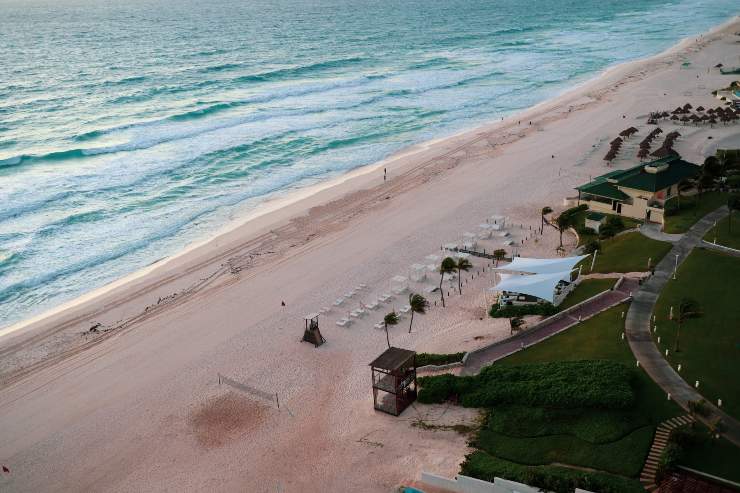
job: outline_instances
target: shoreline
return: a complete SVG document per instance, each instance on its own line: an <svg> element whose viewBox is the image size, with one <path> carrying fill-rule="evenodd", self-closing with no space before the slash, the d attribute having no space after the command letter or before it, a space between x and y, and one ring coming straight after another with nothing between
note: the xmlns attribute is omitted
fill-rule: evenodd
<svg viewBox="0 0 740 493"><path fill-rule="evenodd" d="M8 338L33 329L34 324L41 324L55 316L64 316L65 312L78 308L101 297L112 293L180 261L189 261L188 256L200 255L202 251L217 246L220 240L249 228L244 234L255 236L271 228L279 227L302 213L301 206L306 203L305 209L330 202L342 194L361 190L369 185L369 175L386 167L391 178L394 173L405 171L401 162L400 169L394 169L393 163L430 150L435 146L443 146L457 139L472 139L477 135L516 126L515 121L524 120L557 107L571 99L577 99L603 84L611 77L620 77L635 67L665 58L683 50L705 38L721 32L739 21L740 16L732 15L724 22L703 33L683 38L668 48L656 54L607 67L585 80L549 98L504 118L411 145L396 152L381 161L361 166L314 184L278 192L268 195L252 208L200 239L193 241L174 254L156 260L152 263L131 273L38 314L0 328L0 345Z"/></svg>

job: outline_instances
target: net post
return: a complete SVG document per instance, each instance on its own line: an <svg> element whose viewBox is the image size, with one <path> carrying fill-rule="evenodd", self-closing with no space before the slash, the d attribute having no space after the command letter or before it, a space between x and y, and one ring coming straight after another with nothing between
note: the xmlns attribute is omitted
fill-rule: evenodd
<svg viewBox="0 0 740 493"><path fill-rule="evenodd" d="M276 391L275 396L277 406L278 410L280 408L279 403L278 393Z"/></svg>

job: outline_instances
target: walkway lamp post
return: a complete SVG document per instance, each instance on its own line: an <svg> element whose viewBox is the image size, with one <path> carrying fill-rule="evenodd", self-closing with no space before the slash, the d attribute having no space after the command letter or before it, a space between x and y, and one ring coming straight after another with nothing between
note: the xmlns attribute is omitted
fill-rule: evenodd
<svg viewBox="0 0 740 493"><path fill-rule="evenodd" d="M676 280L677 265L678 263L679 254L676 254L675 257L675 263L673 276L673 280Z"/></svg>

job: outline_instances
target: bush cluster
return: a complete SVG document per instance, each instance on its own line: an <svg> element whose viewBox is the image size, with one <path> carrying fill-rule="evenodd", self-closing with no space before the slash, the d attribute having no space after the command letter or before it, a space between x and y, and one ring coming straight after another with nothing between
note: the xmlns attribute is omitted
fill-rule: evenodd
<svg viewBox="0 0 740 493"><path fill-rule="evenodd" d="M416 363L418 367L429 365L444 365L462 361L465 354L464 352L445 354L423 353L416 354Z"/></svg>
<svg viewBox="0 0 740 493"><path fill-rule="evenodd" d="M614 236L625 229L624 223L621 217L611 215L613 216L608 216L606 221L599 229L599 238L604 239L610 238Z"/></svg>
<svg viewBox="0 0 740 493"><path fill-rule="evenodd" d="M476 451L466 457L461 467L461 474L487 481L493 481L496 476L538 487L556 493L571 493L577 488L603 493L644 493L644 489L637 480L622 477L604 473L579 471L562 467L546 466L525 466L497 458L481 451Z"/></svg>
<svg viewBox="0 0 740 493"><path fill-rule="evenodd" d="M604 360L584 360L541 363L507 367L491 366L484 368L477 376L461 377L446 375L421 378L419 382L422 388L417 399L423 403L440 403L451 398L458 398L464 407L492 407L498 404L517 404L555 408L581 407L588 408L623 409L633 405L635 396L631 385L634 374L632 370L618 363Z"/></svg>
<svg viewBox="0 0 740 493"><path fill-rule="evenodd" d="M528 315L535 315L550 316L555 314L560 310L548 301L544 303L537 303L521 305L507 305L502 307L498 304L494 304L489 311L489 315L494 318L507 318L520 317Z"/></svg>

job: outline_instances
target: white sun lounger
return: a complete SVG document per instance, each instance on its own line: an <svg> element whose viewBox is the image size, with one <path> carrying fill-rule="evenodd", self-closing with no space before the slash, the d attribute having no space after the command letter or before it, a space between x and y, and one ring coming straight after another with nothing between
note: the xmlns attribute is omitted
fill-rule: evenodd
<svg viewBox="0 0 740 493"><path fill-rule="evenodd" d="M382 321L375 324L374 323L374 328L377 329L384 329L385 325Z"/></svg>
<svg viewBox="0 0 740 493"><path fill-rule="evenodd" d="M358 285L356 289L359 290L363 290L368 288L367 284L362 284L362 283Z"/></svg>
<svg viewBox="0 0 740 493"><path fill-rule="evenodd" d="M333 304L335 306L339 306L343 304L345 300L344 299L343 297L339 297L341 298L337 298Z"/></svg>
<svg viewBox="0 0 740 493"><path fill-rule="evenodd" d="M438 286L430 285L431 286L426 286L423 291L429 294L435 292L438 288Z"/></svg>
<svg viewBox="0 0 740 493"><path fill-rule="evenodd" d="M410 305L405 305L398 311L403 314L404 314L408 313L411 309Z"/></svg>
<svg viewBox="0 0 740 493"><path fill-rule="evenodd" d="M325 315L331 311L331 308L329 307L323 307L319 310L319 314Z"/></svg>
<svg viewBox="0 0 740 493"><path fill-rule="evenodd" d="M352 298L356 293L354 291L350 291L344 294L344 298Z"/></svg>
<svg viewBox="0 0 740 493"><path fill-rule="evenodd" d="M382 303L386 303L392 299L393 299L393 296L387 293L383 293L378 297L378 301Z"/></svg>
<svg viewBox="0 0 740 493"><path fill-rule="evenodd" d="M377 310L375 309L379 308L379 303L375 301L372 302L366 305L366 308L370 310Z"/></svg>
<svg viewBox="0 0 740 493"><path fill-rule="evenodd" d="M351 324L351 322L349 319L343 318L336 321L336 325L341 327L345 327Z"/></svg>

